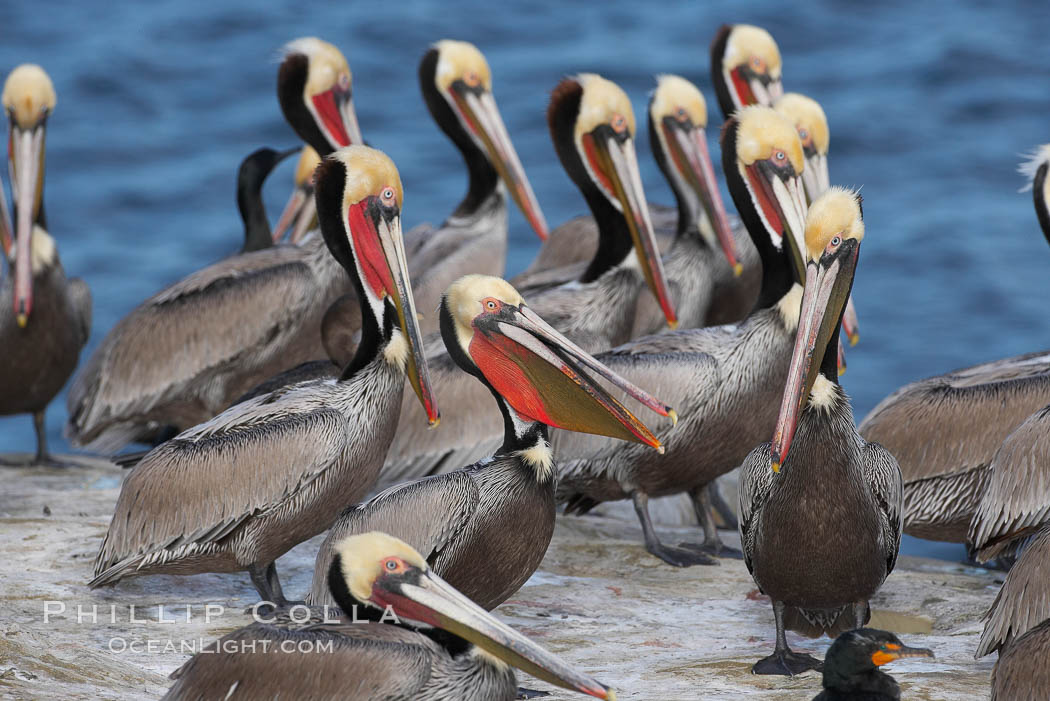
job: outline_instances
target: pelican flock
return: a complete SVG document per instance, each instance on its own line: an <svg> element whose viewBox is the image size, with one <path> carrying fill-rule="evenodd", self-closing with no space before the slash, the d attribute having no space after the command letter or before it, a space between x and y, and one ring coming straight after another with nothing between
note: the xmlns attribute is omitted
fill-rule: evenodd
<svg viewBox="0 0 1050 701"><path fill-rule="evenodd" d="M534 119L590 213L550 228L496 103L494 84L513 85L514 77L468 42L444 38L424 48L416 71L424 105L466 165L466 193L440 226L402 227L405 198L399 165L362 139L348 60L335 45L311 36L292 40L280 50L276 105L302 143L251 152L238 169L236 199L244 230L242 250L168 285L126 313L75 371L91 330L91 294L82 279L66 277L44 214L45 133L57 94L40 65L18 65L4 82L11 202L0 186L0 415L32 414L38 447L32 465L73 470L48 452L44 412L69 379L67 435L72 443L109 457L141 443L118 461L129 466L86 581L91 590L163 574L246 573L270 618L227 633L175 670L168 698L512 699L519 692L515 669L570 691L611 700L617 692L500 621L493 612L540 570L560 519L622 500L634 506L640 555L660 577L693 565L745 568L772 606L772 653L748 666L755 675L823 674L817 699L900 699L901 687L879 667L900 658L934 656L870 625L872 600L891 580L903 534L966 544L974 559L1010 569L985 619L977 656L999 654L990 680L992 699L1050 699L1050 352L1040 351L938 375L900 387L857 424L843 385L844 350L859 339L852 289L867 232L860 191L831 184L829 116L814 98L784 90L781 49L765 28L722 25L710 45L710 85L725 122L712 121L700 84L670 73L656 76L642 116L614 79L568 66ZM650 499L686 496L699 525L697 542L670 544L659 534ZM275 562L291 549L321 535L305 601L286 595ZM540 241L533 263L510 282L505 281L511 200ZM272 230L262 199L262 183L282 160L298 154L290 198ZM1038 223L1050 242L1050 151L1047 144L1026 165ZM674 206L649 205L639 165L640 129L674 198ZM837 638L823 659L792 649L787 632ZM740 469L737 509L723 504L715 481ZM739 530L740 549L722 541L715 514ZM285 642L329 644L328 656L290 651ZM183 578L172 578L161 596L175 598ZM623 682L647 699L644 679Z"/></svg>

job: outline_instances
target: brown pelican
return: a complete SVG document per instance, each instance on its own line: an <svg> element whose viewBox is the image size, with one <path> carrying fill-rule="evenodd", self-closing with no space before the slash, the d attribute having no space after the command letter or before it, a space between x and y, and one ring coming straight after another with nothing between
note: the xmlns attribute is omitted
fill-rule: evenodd
<svg viewBox="0 0 1050 701"><path fill-rule="evenodd" d="M272 233L272 242L277 243L289 232L289 243L298 244L307 232L316 225L316 210L313 192L313 175L320 162L320 157L315 149L309 145L303 145L294 175L294 185L293 192L281 215Z"/></svg>
<svg viewBox="0 0 1050 701"><path fill-rule="evenodd" d="M991 686L991 701L1043 701L1050 692L1050 667L1046 663L1050 650L1050 619L1044 621L1019 638L1008 648L1002 651L992 673Z"/></svg>
<svg viewBox="0 0 1050 701"><path fill-rule="evenodd" d="M737 256L735 238L723 205L708 152L705 131L707 113L705 100L695 85L678 76L661 75L650 100L648 110L649 140L658 165L670 184L677 200L678 214L675 241L663 257L665 272L672 291L677 319L682 328L703 327L708 316L716 287L730 287L744 270ZM632 337L659 332L665 325L665 319L652 297L642 296L639 300ZM756 295L760 275L757 269L752 276ZM757 255L752 267L757 268Z"/></svg>
<svg viewBox="0 0 1050 701"><path fill-rule="evenodd" d="M762 285L755 311L740 325L680 331L639 339L598 356L600 361L636 384L650 389L681 411L681 419L673 432L656 432L669 451L658 459L632 446L603 445L587 437L558 432L553 437L553 448L563 458L558 499L568 502L567 511L585 512L600 502L631 498L641 523L647 550L672 565L712 564L718 562L704 553L731 553L721 543L708 507L706 485L740 465L752 446L767 437L773 429L798 319L802 264L794 232L803 227L805 204L800 174L803 167L802 148L794 127L770 108L752 107L743 110L723 130L722 149L723 168L731 195L761 257ZM702 546L672 547L661 543L652 524L648 507L649 498L687 492L692 497L706 537Z"/></svg>
<svg viewBox="0 0 1050 701"><path fill-rule="evenodd" d="M997 651L1002 655L1004 651L1008 650L1026 633L1050 617L1050 539L1050 523L1044 525L1021 546L1019 557L1007 574L1004 582L995 600L985 616L985 624L975 657L979 658Z"/></svg>
<svg viewBox="0 0 1050 701"><path fill-rule="evenodd" d="M495 277L471 275L454 282L442 299L440 313L442 337L454 361L465 372L476 378L496 400L504 428L503 443L495 454L463 469L392 487L365 503L346 511L334 525L318 553L309 603L330 603L326 578L337 545L346 535L379 530L400 536L420 551L439 574L483 608L492 609L514 594L536 570L547 550L554 529L557 471L548 439L548 426L616 438L663 451L660 443L648 429L588 375L598 374L653 410L675 419L674 411L608 370L540 318L509 283ZM499 568L489 567L489 555L503 552Z"/></svg>
<svg viewBox="0 0 1050 701"><path fill-rule="evenodd" d="M329 305L348 290L346 275L318 237L298 247L282 246L232 257L194 273L143 302L111 330L76 377L67 399L69 414L67 432L74 443L112 451L133 440L149 439L167 427L186 428L211 418L252 387L286 369L323 356L320 323ZM334 46L316 39L301 39L289 44L279 71L278 92L283 111L300 136L324 155L351 136L354 143L361 143L349 95L350 75L346 61Z"/></svg>
<svg viewBox="0 0 1050 701"><path fill-rule="evenodd" d="M880 402L861 423L860 429L865 438L883 443L899 460L905 478L904 527L908 534L927 539L964 543L990 477L989 466L1000 450L1013 451L1023 445L1003 446L1005 439L1030 417L1050 403L1050 352L1042 351L982 364L921 380L901 387ZM1008 535L1011 517L1031 511L1027 503L1047 498L1045 487L1038 494L1007 495L1000 490L1011 480L1029 480L1025 473L1026 461L1011 465L1013 457L1003 452L1002 471L994 478L999 486L983 517L982 542L1003 525L1007 528L994 536ZM1050 178L1050 145L1043 146L1023 169L1033 180L1033 196L1037 217L1046 237L1050 242ZM1002 523L994 511L1001 506L1004 510Z"/></svg>
<svg viewBox="0 0 1050 701"><path fill-rule="evenodd" d="M770 106L783 94L781 78L782 72L781 56L777 44L769 33L760 27L744 24L721 26L710 47L711 58L710 63L713 83L720 108L726 120L740 108L754 104Z"/></svg>
<svg viewBox="0 0 1050 701"><path fill-rule="evenodd" d="M91 324L91 292L80 278L67 279L59 258L55 242L47 232L43 198L46 123L57 102L52 82L44 70L35 64L24 64L14 69L5 81L1 100L9 119L9 166L14 204L14 238L2 186L0 182L0 216L4 254L11 258L9 270L0 277L0 344L4 357L0 367L0 415L32 413L38 448L32 464L62 466L47 451L45 409L76 368L80 350L88 340Z"/></svg>
<svg viewBox="0 0 1050 701"><path fill-rule="evenodd" d="M862 627L869 617L868 601L895 566L901 534L901 473L895 458L879 444L865 442L857 432L847 396L838 384L836 338L852 284L864 232L859 195L834 187L815 201L808 214L805 235L807 257L806 280L797 335L773 440L754 448L742 465L740 485L740 531L746 564L760 590L772 598L776 627L776 651L753 666L754 674L794 674L821 667L820 660L791 651L786 642L787 627L816 637Z"/></svg>
<svg viewBox="0 0 1050 701"><path fill-rule="evenodd" d="M223 636L208 652L198 654L171 675L176 681L165 700L291 698L406 701L508 701L516 696L515 666L551 684L603 699L616 699L612 689L577 671L476 605L433 571L421 554L403 541L377 531L340 540L324 578L341 608L354 616L332 619L317 611L307 623L296 623L288 616L255 623ZM480 565L498 570L504 552L492 551Z"/></svg>
<svg viewBox="0 0 1050 701"><path fill-rule="evenodd" d="M316 178L316 198L324 242L353 280L365 325L357 352L338 380L317 380L285 387L234 406L209 421L185 431L151 451L124 481L111 524L98 553L92 588L143 574L248 571L263 600L285 604L274 561L293 546L327 529L345 507L371 491L396 428L406 374L432 425L439 417L430 390L406 267L400 225L402 190L397 169L386 155L362 145L341 149L322 163Z"/></svg>
<svg viewBox="0 0 1050 701"><path fill-rule="evenodd" d="M675 318L654 238L639 174L633 140L635 122L629 99L618 86L594 74L583 74L562 80L553 92L547 115L555 148L563 165L582 192L602 230L601 246L579 279L547 288L527 288L522 291L533 310L552 326L588 352L603 350L630 339L637 301L648 284L670 324ZM382 479L387 484L458 468L490 454L499 447L504 428L498 417L484 410L489 401L486 389L462 374L448 354L434 345L427 354L439 402L448 407L442 432L418 431L405 420L390 450ZM403 416L410 408L407 398L402 408Z"/></svg>
<svg viewBox="0 0 1050 701"><path fill-rule="evenodd" d="M899 659L921 657L934 658L933 652L925 648L906 647L893 633L871 628L859 628L841 634L829 648L825 657L822 682L823 690L812 701L901 701L900 687L893 677L880 670L882 666Z"/></svg>

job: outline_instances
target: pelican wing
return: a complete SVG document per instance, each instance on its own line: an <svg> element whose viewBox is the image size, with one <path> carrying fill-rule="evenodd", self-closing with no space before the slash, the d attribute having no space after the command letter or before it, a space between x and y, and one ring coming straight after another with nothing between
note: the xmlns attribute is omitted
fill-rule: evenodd
<svg viewBox="0 0 1050 701"><path fill-rule="evenodd" d="M739 488L739 518L741 542L745 563L749 571L753 574L752 563L756 533L757 519L773 487L775 474L771 468L771 443L767 442L754 448L745 459L740 469Z"/></svg>
<svg viewBox="0 0 1050 701"><path fill-rule="evenodd" d="M313 580L308 603L315 606L335 604L328 589L327 579L336 544L349 535L380 531L399 538L414 548L432 564L436 556L452 542L472 517L481 497L476 483L467 471L461 470L391 487L365 502L344 512L330 530L317 555Z"/></svg>
<svg viewBox="0 0 1050 701"><path fill-rule="evenodd" d="M1050 404L1033 414L1009 435L996 453L990 467L988 482L970 528L970 542L979 550L978 557L983 560L994 558L1007 546L1030 535L1050 520Z"/></svg>
<svg viewBox="0 0 1050 701"><path fill-rule="evenodd" d="M342 413L328 408L291 414L278 403L266 404L273 397L259 397L167 442L150 452L124 481L110 527L96 559L96 577L91 586L112 583L135 569L221 548L245 521L280 506L303 490L341 457L352 430Z"/></svg>
<svg viewBox="0 0 1050 701"><path fill-rule="evenodd" d="M112 329L74 381L67 403L70 415L69 430L75 442L84 446L102 440L97 449L116 449L123 441L118 437L108 439L101 433L116 422L147 423L156 407L185 401L189 414L200 412L199 403L209 401L204 386L221 395L230 373L240 375L273 359L273 339L301 324L302 309L308 304L314 287L311 270L301 259L303 253L281 247L237 256L200 271L143 303ZM214 397L215 412L225 406L225 396ZM165 414L178 415L177 409L169 406Z"/></svg>
<svg viewBox="0 0 1050 701"><path fill-rule="evenodd" d="M335 698L360 701L371 699L415 699L430 677L436 649L423 635L408 633L412 640L392 626L375 624L369 625L317 626L296 630L274 625L255 623L225 635L206 652L198 653L170 676L176 681L164 698L170 701L203 701L208 699L249 700L268 698Z"/></svg>
<svg viewBox="0 0 1050 701"><path fill-rule="evenodd" d="M1014 640L1044 620L1050 619L1050 525L1043 528L1026 546L1020 557L1010 570L994 602L985 616L985 624L975 657L981 657L1006 647Z"/></svg>
<svg viewBox="0 0 1050 701"><path fill-rule="evenodd" d="M885 518L883 525L883 537L888 561L887 574L893 570L898 555L903 525L902 499L903 483L899 464L892 454L877 443L869 443L864 447L863 464L864 476L875 499Z"/></svg>
<svg viewBox="0 0 1050 701"><path fill-rule="evenodd" d="M966 471L989 463L1006 437L1029 416L1050 402L1050 352L1028 354L977 366L918 381L900 388L877 405L860 425L860 431L866 440L881 443L898 459L906 484L918 479Z"/></svg>

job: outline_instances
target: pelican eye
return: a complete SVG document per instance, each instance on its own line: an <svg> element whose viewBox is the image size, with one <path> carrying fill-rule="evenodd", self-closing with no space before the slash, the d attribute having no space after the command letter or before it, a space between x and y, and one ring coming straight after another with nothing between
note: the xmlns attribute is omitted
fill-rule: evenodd
<svg viewBox="0 0 1050 701"><path fill-rule="evenodd" d="M392 187L387 187L382 190L380 197L385 206L393 206L395 199L395 193Z"/></svg>
<svg viewBox="0 0 1050 701"><path fill-rule="evenodd" d="M808 138L809 135L807 130L804 128L799 128L798 132L800 139L804 140Z"/></svg>
<svg viewBox="0 0 1050 701"><path fill-rule="evenodd" d="M611 120L611 125L614 131L619 134L625 132L627 125L626 120L623 115L616 113Z"/></svg>
<svg viewBox="0 0 1050 701"><path fill-rule="evenodd" d="M764 62L761 57L757 56L751 56L751 64L755 70L761 70L764 66Z"/></svg>
<svg viewBox="0 0 1050 701"><path fill-rule="evenodd" d="M470 87L476 87L480 83L480 79L478 73L474 71L469 71L464 78L464 82Z"/></svg>
<svg viewBox="0 0 1050 701"><path fill-rule="evenodd" d="M383 568L389 573L397 573L405 570L406 568L404 561L397 557L389 557L383 561Z"/></svg>
<svg viewBox="0 0 1050 701"><path fill-rule="evenodd" d="M688 117L686 110L682 107L678 107L676 111L676 116L678 120L684 122Z"/></svg>
<svg viewBox="0 0 1050 701"><path fill-rule="evenodd" d="M337 82L339 86L342 90L347 91L350 89L350 78L349 74L343 73L338 76Z"/></svg>
<svg viewBox="0 0 1050 701"><path fill-rule="evenodd" d="M498 311L502 307L502 303L498 300L490 297L481 301L486 311L493 312Z"/></svg>
<svg viewBox="0 0 1050 701"><path fill-rule="evenodd" d="M831 246L836 247L841 243L841 238L837 235L831 239Z"/></svg>
<svg viewBox="0 0 1050 701"><path fill-rule="evenodd" d="M773 153L773 157L775 161L783 162L786 158L786 153L782 150L775 150Z"/></svg>

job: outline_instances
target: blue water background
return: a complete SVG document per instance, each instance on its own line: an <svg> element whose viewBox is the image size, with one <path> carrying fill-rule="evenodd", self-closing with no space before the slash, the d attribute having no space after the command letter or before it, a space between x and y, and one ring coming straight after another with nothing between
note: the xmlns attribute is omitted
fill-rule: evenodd
<svg viewBox="0 0 1050 701"><path fill-rule="evenodd" d="M339 45L351 63L357 109L364 137L398 163L405 188L405 224L442 221L465 190L465 172L457 153L432 122L419 95L416 64L430 42L446 37L473 41L487 54L497 101L549 223L556 225L586 208L556 159L543 118L549 91L564 74L593 70L620 84L631 97L641 127L655 73L678 73L697 82L709 101L711 153L717 153L718 111L709 78L708 43L722 22L752 22L770 29L782 49L785 87L820 100L831 125L830 168L832 183L863 187L867 232L854 292L861 321L862 344L848 352L849 370L843 381L859 421L882 397L905 382L951 369L1050 346L1047 319L1050 254L1016 170L1020 154L1050 139L1050 69L1046 49L1050 2L967 5L955 2L806 3L758 2L519 2L206 2L108 3L8 0L0 5L0 73L28 60L44 65L54 80L59 102L48 127L46 197L49 225L68 273L86 278L95 296L94 329L87 355L117 320L152 292L239 248L242 233L233 200L235 172L241 157L258 146L289 147L297 142L275 103L276 55L284 41L313 34ZM525 268L539 244L518 210L512 210L508 275ZM0 418L0 452L30 451L34 444L29 417ZM651 202L670 203L670 192L651 159L644 127L638 136L643 178ZM290 191L291 162L278 169L265 189L269 212L275 217ZM60 432L66 415L63 394L47 412L50 443L58 452L69 449ZM956 558L959 548L909 541L904 550Z"/></svg>

